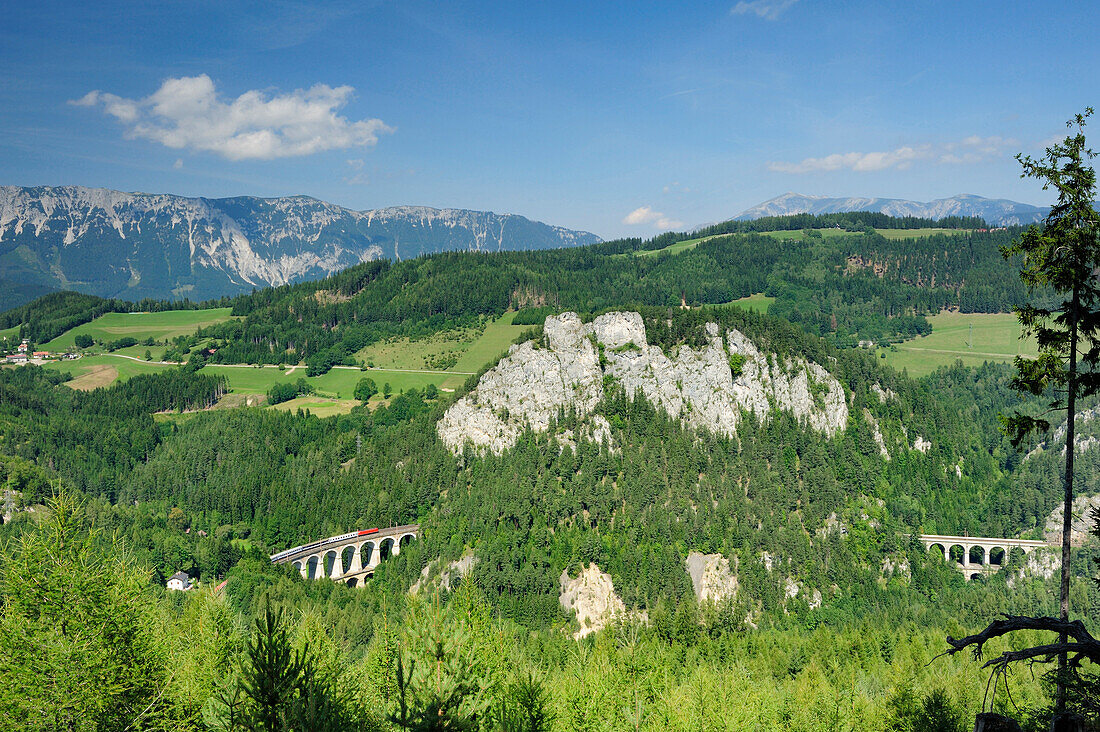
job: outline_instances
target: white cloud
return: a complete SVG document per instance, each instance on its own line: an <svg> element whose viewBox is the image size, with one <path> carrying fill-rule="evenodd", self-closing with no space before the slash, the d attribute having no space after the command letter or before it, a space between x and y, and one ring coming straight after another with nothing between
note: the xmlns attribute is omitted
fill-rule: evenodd
<svg viewBox="0 0 1100 732"><path fill-rule="evenodd" d="M754 14L760 18L767 20L777 20L780 14L789 7L795 4L798 0L742 0L730 10L731 15L739 15Z"/></svg>
<svg viewBox="0 0 1100 732"><path fill-rule="evenodd" d="M977 136L970 136L958 142L945 144L940 151L938 161L942 163L956 164L961 163L965 164L976 163L1003 155L1007 151L1019 147L1019 141L1011 138L1004 138L1000 136L981 137Z"/></svg>
<svg viewBox="0 0 1100 732"><path fill-rule="evenodd" d="M650 225L662 230L669 230L683 227L684 223L678 220L672 219L648 206L642 206L629 213L622 221L623 224L632 225Z"/></svg>
<svg viewBox="0 0 1100 732"><path fill-rule="evenodd" d="M995 136L987 137L971 136L959 141L935 145L927 144L900 147L890 151L837 153L818 158L806 158L799 162L769 162L767 167L774 172L799 174L834 171L844 169L860 172L875 172L889 169L906 170L916 161L931 161L943 164L970 164L980 162L1003 155L1007 150L1018 145L1016 140Z"/></svg>
<svg viewBox="0 0 1100 732"><path fill-rule="evenodd" d="M343 182L348 185L369 185L369 179L363 171L364 163L364 159L349 159L345 161L347 165L354 173L343 178Z"/></svg>
<svg viewBox="0 0 1100 732"><path fill-rule="evenodd" d="M1066 134L1062 133L1052 135L1033 144L1033 148L1045 150L1047 148L1057 144L1061 144L1066 139Z"/></svg>
<svg viewBox="0 0 1100 732"><path fill-rule="evenodd" d="M182 158L177 158L172 167L175 169L183 169L184 165Z"/></svg>
<svg viewBox="0 0 1100 732"><path fill-rule="evenodd" d="M139 106L131 100L125 99L112 94L95 91L91 91L78 100L71 100L70 105L91 107L102 104L105 112L126 123L134 123L139 116Z"/></svg>
<svg viewBox="0 0 1100 732"><path fill-rule="evenodd" d="M213 152L231 160L270 159L308 155L328 150L375 145L379 135L394 130L378 119L351 121L336 112L346 104L354 90L349 86L332 87L322 84L289 93L272 95L259 90L251 90L227 102L220 98L209 76L169 78L150 96L136 100L94 90L71 104L99 108L127 126L127 138L152 140L170 148Z"/></svg>

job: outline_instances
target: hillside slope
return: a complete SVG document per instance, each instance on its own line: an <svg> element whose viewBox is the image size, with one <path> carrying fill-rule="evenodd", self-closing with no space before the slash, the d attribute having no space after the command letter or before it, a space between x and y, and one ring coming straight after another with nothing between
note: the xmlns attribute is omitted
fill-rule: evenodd
<svg viewBox="0 0 1100 732"><path fill-rule="evenodd" d="M0 278L5 294L0 300L0 310L15 306L48 289L72 289L105 297L179 299L206 299L245 292L254 288L320 278L361 262L382 258L407 259L429 252L522 250L566 247L599 242L595 235L531 221L521 216L454 209L399 207L357 212L304 196L268 199L249 197L219 199L191 198L166 194L129 193L77 186L33 187L0 186Z"/></svg>

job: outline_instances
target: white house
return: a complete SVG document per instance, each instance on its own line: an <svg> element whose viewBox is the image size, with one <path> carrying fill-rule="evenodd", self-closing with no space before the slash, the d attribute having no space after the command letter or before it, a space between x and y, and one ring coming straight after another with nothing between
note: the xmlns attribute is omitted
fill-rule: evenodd
<svg viewBox="0 0 1100 732"><path fill-rule="evenodd" d="M192 589L192 581L188 574L180 570L169 578L166 585L168 590L185 591Z"/></svg>

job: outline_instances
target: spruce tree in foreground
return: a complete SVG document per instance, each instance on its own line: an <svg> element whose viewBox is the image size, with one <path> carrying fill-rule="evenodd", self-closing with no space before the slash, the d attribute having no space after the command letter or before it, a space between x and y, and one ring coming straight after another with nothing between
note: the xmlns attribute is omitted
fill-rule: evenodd
<svg viewBox="0 0 1100 732"><path fill-rule="evenodd" d="M75 730L171 729L179 727L166 692L170 674L153 611L154 599L149 590L147 573L131 564L120 546L105 554L88 527L83 507L69 494L62 493L48 501L40 524L27 532L0 559L3 570L0 615L0 730Z"/></svg>
<svg viewBox="0 0 1100 732"><path fill-rule="evenodd" d="M986 664L1001 672L1014 660L1058 658L1056 712L1065 712L1066 683L1070 673L1084 658L1100 663L1100 646L1078 621L1069 621L1069 597L1074 466L1077 400L1100 391L1100 289L1096 280L1100 267L1100 214L1095 210L1096 174L1089 162L1096 154L1086 147L1084 127L1093 110L1090 106L1067 124L1077 132L1049 147L1041 158L1019 155L1024 177L1042 180L1044 190L1055 189L1059 197L1041 226L1031 226L1019 240L1003 250L1005 257L1022 256L1021 278L1031 293L1053 293L1054 306L1029 304L1016 308L1024 336L1035 336L1040 354L1034 359L1017 356L1013 388L1049 400L1049 410L1039 415L1017 413L1002 417L1004 431L1017 446L1029 435L1051 429L1048 413L1065 413L1066 431L1060 595L1060 615L1057 619L1014 616L994 622L981 633L958 640L949 638L950 654L972 645L978 655L987 640L1021 629L1053 630L1060 635L1057 643L1003 653Z"/></svg>

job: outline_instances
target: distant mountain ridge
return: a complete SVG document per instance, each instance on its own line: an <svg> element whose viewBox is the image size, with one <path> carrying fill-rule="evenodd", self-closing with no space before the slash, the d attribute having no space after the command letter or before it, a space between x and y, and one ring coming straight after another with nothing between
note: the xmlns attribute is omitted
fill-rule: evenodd
<svg viewBox="0 0 1100 732"><path fill-rule="evenodd" d="M117 191L76 186L42 187L0 186L0 309L6 309L51 290L72 289L101 296L134 300L147 297L206 299L325 276L357 263L382 258L406 259L433 252L527 250L577 246L602 241L597 235L536 222L519 215L411 206L355 211L305 196L275 198L239 197L216 199Z"/></svg>
<svg viewBox="0 0 1100 732"><path fill-rule="evenodd" d="M900 199L878 198L810 196L789 192L743 211L734 220L750 220L764 217L781 216L804 213L817 214L869 211L900 217L910 216L937 219L949 216L979 216L991 225L1002 226L1028 224L1040 221L1050 209L1003 199L991 199L971 194L962 194L929 202L922 202Z"/></svg>

